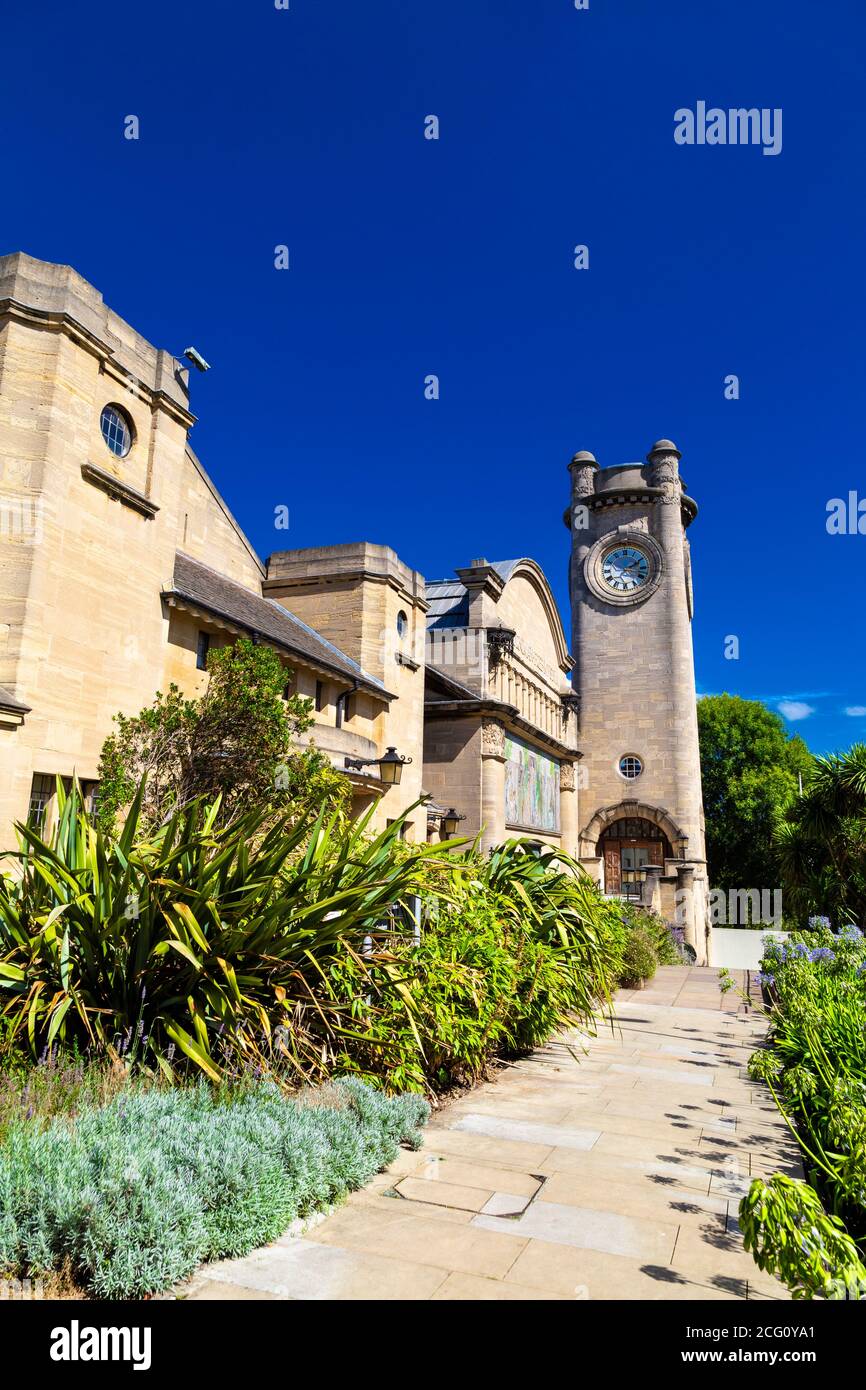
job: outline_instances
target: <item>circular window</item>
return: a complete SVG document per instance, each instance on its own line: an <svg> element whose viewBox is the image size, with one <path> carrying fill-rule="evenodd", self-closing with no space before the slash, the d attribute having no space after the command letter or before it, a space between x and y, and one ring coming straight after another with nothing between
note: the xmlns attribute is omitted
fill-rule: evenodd
<svg viewBox="0 0 866 1390"><path fill-rule="evenodd" d="M643 772L643 766L640 758L633 755L626 755L621 758L619 762L619 770L622 776L630 780L637 778Z"/></svg>
<svg viewBox="0 0 866 1390"><path fill-rule="evenodd" d="M129 420L119 408L113 405L106 405L102 410L100 422L101 433L106 444L110 451L118 457L123 457L128 454L132 444L132 429Z"/></svg>
<svg viewBox="0 0 866 1390"><path fill-rule="evenodd" d="M398 635L401 639L404 637L408 627L408 617L404 610L400 610L397 616L396 624Z"/></svg>

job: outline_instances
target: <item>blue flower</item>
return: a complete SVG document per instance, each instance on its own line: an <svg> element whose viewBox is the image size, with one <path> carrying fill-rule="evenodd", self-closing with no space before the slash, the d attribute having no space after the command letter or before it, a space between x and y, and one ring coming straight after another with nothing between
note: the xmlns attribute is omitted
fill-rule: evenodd
<svg viewBox="0 0 866 1390"><path fill-rule="evenodd" d="M814 963L823 960L831 961L835 959L835 954L829 947L819 947L812 950L809 954L809 959Z"/></svg>
<svg viewBox="0 0 866 1390"><path fill-rule="evenodd" d="M808 926L813 930L826 929L830 929L831 924L829 918L825 916L813 916L808 919Z"/></svg>
<svg viewBox="0 0 866 1390"><path fill-rule="evenodd" d="M760 985L772 987L775 983L775 978L772 974L760 973L758 975L758 981Z"/></svg>
<svg viewBox="0 0 866 1390"><path fill-rule="evenodd" d="M863 939L863 933L860 928L852 924L848 924L840 929L837 936L842 940L849 942L855 942Z"/></svg>

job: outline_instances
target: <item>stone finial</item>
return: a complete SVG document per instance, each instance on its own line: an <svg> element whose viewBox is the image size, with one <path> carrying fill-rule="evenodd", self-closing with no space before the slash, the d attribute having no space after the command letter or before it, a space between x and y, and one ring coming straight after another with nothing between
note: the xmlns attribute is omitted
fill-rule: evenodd
<svg viewBox="0 0 866 1390"><path fill-rule="evenodd" d="M651 482L653 486L661 488L664 494L664 501L674 501L679 489L679 479L678 464L681 454L672 441L663 438L654 444L647 457L651 470Z"/></svg>
<svg viewBox="0 0 866 1390"><path fill-rule="evenodd" d="M579 451L573 457L569 465L569 469L572 479L572 495L577 498L586 497L592 495L595 489L595 475L599 466L593 454L587 451Z"/></svg>
<svg viewBox="0 0 866 1390"><path fill-rule="evenodd" d="M648 461L652 461L654 455L659 454L673 454L677 459L681 458L681 454L674 443L670 440L666 439L662 439L657 441L652 447L647 457Z"/></svg>

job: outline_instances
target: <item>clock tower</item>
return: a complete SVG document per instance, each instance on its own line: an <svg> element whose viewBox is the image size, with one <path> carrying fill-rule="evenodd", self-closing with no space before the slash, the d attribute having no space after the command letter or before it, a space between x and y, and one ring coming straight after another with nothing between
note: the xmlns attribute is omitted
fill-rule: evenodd
<svg viewBox="0 0 866 1390"><path fill-rule="evenodd" d="M579 452L571 461L571 506L565 518L572 534L570 577L574 687L580 701L580 857L606 891L657 908L668 921L681 927L698 963L707 963L707 881L691 622L693 607L689 545L686 532L698 511L679 474L680 453L672 442L662 439L653 446L646 461L601 468L591 453Z"/></svg>

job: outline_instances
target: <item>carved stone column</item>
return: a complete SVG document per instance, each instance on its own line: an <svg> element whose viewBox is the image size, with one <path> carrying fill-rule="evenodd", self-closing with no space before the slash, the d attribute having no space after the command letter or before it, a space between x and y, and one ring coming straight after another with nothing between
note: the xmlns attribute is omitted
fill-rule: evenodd
<svg viewBox="0 0 866 1390"><path fill-rule="evenodd" d="M484 718L481 727L481 817L482 825L481 846L482 852L487 853L506 838L505 815L505 733L503 725L496 720Z"/></svg>
<svg viewBox="0 0 866 1390"><path fill-rule="evenodd" d="M670 440L661 440L654 445L648 456L651 484L663 490L662 502L668 504L679 503L681 495L681 485L679 475L679 462L681 454Z"/></svg>
<svg viewBox="0 0 866 1390"><path fill-rule="evenodd" d="M574 762L562 761L560 765L560 844L562 849L574 858L579 857L579 813L577 784Z"/></svg>
<svg viewBox="0 0 866 1390"><path fill-rule="evenodd" d="M572 483L572 496L574 500L578 501L593 494L595 489L595 479L599 466L594 456L589 451L580 451L574 455L569 465Z"/></svg>

